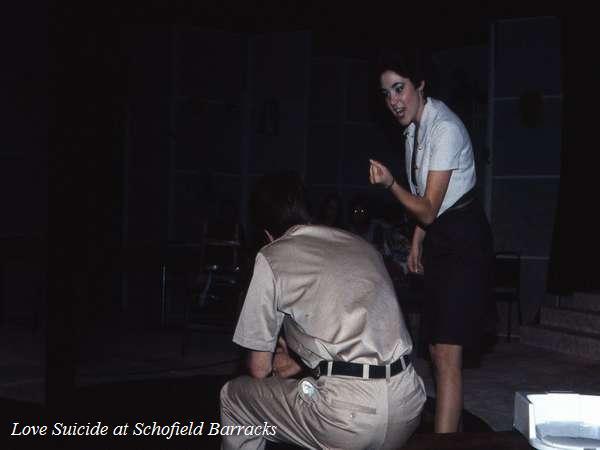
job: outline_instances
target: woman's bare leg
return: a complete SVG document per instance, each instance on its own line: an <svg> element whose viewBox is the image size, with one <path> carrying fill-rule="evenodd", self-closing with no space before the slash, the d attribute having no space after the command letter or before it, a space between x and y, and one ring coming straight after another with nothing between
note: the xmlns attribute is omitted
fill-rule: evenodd
<svg viewBox="0 0 600 450"><path fill-rule="evenodd" d="M462 381L462 346L449 344L432 344L429 348L434 368L434 372L436 387L436 407L434 431L438 433L458 432L463 404Z"/></svg>

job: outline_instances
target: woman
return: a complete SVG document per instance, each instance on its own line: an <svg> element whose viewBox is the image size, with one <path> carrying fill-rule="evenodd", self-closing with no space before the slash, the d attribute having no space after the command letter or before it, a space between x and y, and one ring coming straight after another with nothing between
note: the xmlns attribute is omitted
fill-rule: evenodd
<svg viewBox="0 0 600 450"><path fill-rule="evenodd" d="M381 64L378 71L380 86L387 107L395 119L405 130L406 163L410 192L398 184L389 169L379 161L370 160L370 183L385 186L418 222L413 234L407 266L411 272L423 273L427 300L424 311L424 335L428 340L436 387L435 432L458 432L462 407L462 370L463 350L476 350L481 339L484 316L488 307L493 246L489 224L481 206L474 194L476 179L473 151L469 135L463 123L444 103L425 95L425 79L422 68L408 60L391 59Z"/></svg>

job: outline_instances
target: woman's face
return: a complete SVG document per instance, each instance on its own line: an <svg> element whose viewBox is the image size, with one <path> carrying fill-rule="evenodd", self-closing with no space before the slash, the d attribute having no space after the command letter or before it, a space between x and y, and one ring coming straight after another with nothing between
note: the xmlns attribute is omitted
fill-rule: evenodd
<svg viewBox="0 0 600 450"><path fill-rule="evenodd" d="M390 69L381 74L380 80L381 86L381 91L385 99L386 104L389 110L400 124L405 127L414 122L419 122L422 112L424 104L423 92L424 82L422 81L420 86L416 88L410 79L403 77Z"/></svg>

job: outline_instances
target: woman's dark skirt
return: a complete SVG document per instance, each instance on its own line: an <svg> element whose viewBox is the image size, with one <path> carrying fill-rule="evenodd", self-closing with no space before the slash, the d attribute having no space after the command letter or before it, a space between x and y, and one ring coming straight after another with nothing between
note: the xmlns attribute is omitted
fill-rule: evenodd
<svg viewBox="0 0 600 450"><path fill-rule="evenodd" d="M426 295L423 320L425 341L430 344L440 343L461 345L466 350L478 352L481 348L484 329L490 322L490 315L494 309L491 303L491 291L493 252L492 234L488 220L479 202L475 199L471 204L459 209L446 211L427 227L426 235L423 246L424 279Z"/></svg>

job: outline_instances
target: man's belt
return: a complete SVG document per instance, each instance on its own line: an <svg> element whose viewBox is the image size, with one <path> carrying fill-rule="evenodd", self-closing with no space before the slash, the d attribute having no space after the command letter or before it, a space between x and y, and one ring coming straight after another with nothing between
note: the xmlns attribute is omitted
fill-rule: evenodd
<svg viewBox="0 0 600 450"><path fill-rule="evenodd" d="M312 371L313 378L317 379L321 376L330 376L339 375L356 377L366 379L374 379L389 378L403 371L412 363L409 355L404 355L393 363L386 365L379 365L361 364L349 362L335 361L321 361Z"/></svg>

